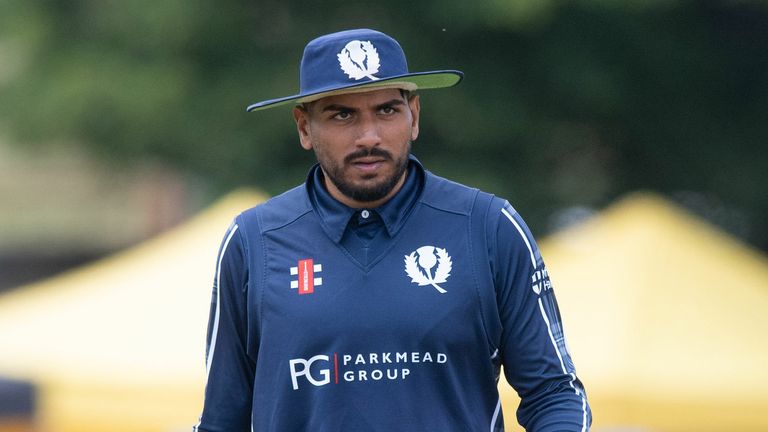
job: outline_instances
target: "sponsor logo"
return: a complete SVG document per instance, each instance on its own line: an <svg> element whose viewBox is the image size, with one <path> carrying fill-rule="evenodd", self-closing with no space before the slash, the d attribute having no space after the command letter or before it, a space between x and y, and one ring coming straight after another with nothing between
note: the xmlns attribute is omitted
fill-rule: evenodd
<svg viewBox="0 0 768 432"><path fill-rule="evenodd" d="M294 391L299 389L298 377L303 376L314 386L320 386L328 384L330 381L330 369L322 369L318 371L320 378L317 379L310 374L312 364L318 361L329 362L329 356L325 355L317 355L307 360L299 358L289 360L289 364L291 373L291 377Z"/></svg>
<svg viewBox="0 0 768 432"><path fill-rule="evenodd" d="M377 50L370 41L365 41L353 40L345 45L345 47L337 55L341 69L349 78L357 81L366 77L372 80L378 80L379 78L372 75L379 72L380 61Z"/></svg>
<svg viewBox="0 0 768 432"><path fill-rule="evenodd" d="M532 288L534 292L538 295L542 293L552 289L552 285L550 281L546 267L541 266L539 270L536 270L532 276Z"/></svg>
<svg viewBox="0 0 768 432"><path fill-rule="evenodd" d="M313 276L317 273L322 272L322 264L314 264L313 258L298 260L298 265L295 267L290 267L290 274L293 276L297 276L297 279L290 282L290 289L297 289L299 294L301 295L314 293L314 287L322 285L322 278Z"/></svg>
<svg viewBox="0 0 768 432"><path fill-rule="evenodd" d="M300 358L289 359L289 364L292 386L293 390L298 390L302 383L320 387L333 383L335 385L342 383L378 381L402 381L412 374L412 368L416 374L419 366L428 365L442 365L447 363L448 359L446 353L434 352L380 352L382 353L350 354L341 354L335 353L331 355L319 354L308 359Z"/></svg>
<svg viewBox="0 0 768 432"><path fill-rule="evenodd" d="M405 255L405 272L411 279L411 283L416 283L420 286L425 286L430 285L442 294L448 292L438 284L445 283L450 275L452 268L452 261L445 249L439 248L432 246L422 246L408 255ZM434 267L434 274L431 272Z"/></svg>

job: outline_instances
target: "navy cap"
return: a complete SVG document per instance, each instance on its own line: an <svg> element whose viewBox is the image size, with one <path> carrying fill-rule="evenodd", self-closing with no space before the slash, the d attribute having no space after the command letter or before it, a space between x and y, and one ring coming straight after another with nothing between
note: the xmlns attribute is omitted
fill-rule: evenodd
<svg viewBox="0 0 768 432"><path fill-rule="evenodd" d="M273 107L293 102L298 103L314 101L331 95L369 91L379 88L396 88L410 90L451 87L459 83L463 77L463 73L456 70L444 70L409 73L404 52L397 41L384 33L368 29L355 29L324 35L309 42L304 51L300 66L300 94L258 102L248 106L246 111L254 111Z"/></svg>

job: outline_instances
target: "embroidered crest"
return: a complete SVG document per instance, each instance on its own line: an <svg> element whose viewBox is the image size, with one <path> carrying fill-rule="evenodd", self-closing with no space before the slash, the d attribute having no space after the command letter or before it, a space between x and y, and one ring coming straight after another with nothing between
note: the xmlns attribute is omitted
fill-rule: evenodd
<svg viewBox="0 0 768 432"><path fill-rule="evenodd" d="M422 246L409 255L405 255L405 272L411 279L411 283L416 283L420 286L432 285L440 294L448 292L437 284L446 282L452 269L452 261L446 250L432 246ZM433 275L431 269L437 265Z"/></svg>
<svg viewBox="0 0 768 432"><path fill-rule="evenodd" d="M362 41L354 40L346 44L346 45L337 56L342 71L348 75L350 79L359 80L366 77L372 80L378 80L379 78L372 75L379 72L380 61L377 50L370 41Z"/></svg>
<svg viewBox="0 0 768 432"><path fill-rule="evenodd" d="M312 294L314 291L314 287L322 285L322 277L314 277L315 272L316 273L322 272L322 264L314 264L313 259L309 258L310 259L298 260L298 267L290 267L290 274L293 276L297 276L297 280L292 280L290 283L290 289L298 289L298 293L301 295L306 294Z"/></svg>

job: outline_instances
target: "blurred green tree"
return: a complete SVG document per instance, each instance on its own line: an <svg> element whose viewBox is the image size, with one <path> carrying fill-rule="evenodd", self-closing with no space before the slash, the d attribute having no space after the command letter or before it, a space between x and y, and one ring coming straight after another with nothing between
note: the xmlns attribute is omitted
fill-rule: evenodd
<svg viewBox="0 0 768 432"><path fill-rule="evenodd" d="M455 89L423 93L423 132L413 150L432 170L510 198L538 233L553 227L565 208L599 208L629 190L646 189L662 192L763 249L768 251L768 200L762 188L768 185L768 171L760 150L768 140L768 5L765 1L582 1L547 0L485 1L298 2L227 0L131 0L2 0L0 8L0 122L24 145L78 145L114 163L155 159L198 174L221 191L242 184L255 184L273 193L300 182L314 156L299 150L288 108L246 115L244 108L249 102L296 93L298 60L304 43L317 35L345 28L372 27L397 36L409 55L411 69L454 68L466 71L466 81Z"/></svg>

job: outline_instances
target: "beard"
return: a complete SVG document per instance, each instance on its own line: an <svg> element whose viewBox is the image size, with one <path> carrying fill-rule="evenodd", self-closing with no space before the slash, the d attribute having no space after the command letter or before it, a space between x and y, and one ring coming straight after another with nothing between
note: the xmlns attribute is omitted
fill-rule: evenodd
<svg viewBox="0 0 768 432"><path fill-rule="evenodd" d="M379 200L387 196L397 184L407 169L411 143L408 141L408 149L402 157L395 159L390 152L377 147L357 151L346 156L341 164L328 160L321 155L316 153L317 158L326 176L342 194L351 199L360 202L371 202ZM343 167L353 163L355 159L369 156L379 157L394 163L395 170L392 174L373 184L367 185L357 185L345 177Z"/></svg>

